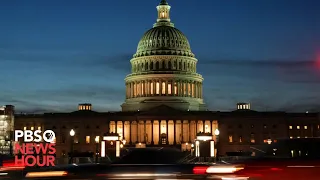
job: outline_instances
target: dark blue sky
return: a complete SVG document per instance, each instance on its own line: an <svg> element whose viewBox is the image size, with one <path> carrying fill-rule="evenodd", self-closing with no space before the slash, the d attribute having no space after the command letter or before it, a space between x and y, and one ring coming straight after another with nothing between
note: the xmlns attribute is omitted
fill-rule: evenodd
<svg viewBox="0 0 320 180"><path fill-rule="evenodd" d="M92 103L95 110L102 111L120 110L120 104L124 101L125 95L124 77L130 72L130 59L135 52L139 40L145 31L151 28L156 19L156 7L160 0L79 0L75 1L57 0L53 1L33 0L3 0L0 5L0 60L1 64L0 79L1 84L0 104L14 104L18 111L38 112L51 111L75 111L78 103L85 102ZM204 87L205 99L211 110L233 111L237 102L250 102L254 110L320 111L320 73L315 64L316 60L320 61L320 0L270 0L266 1L248 0L167 0L172 7L171 18L175 24L189 39L192 49L199 61L198 70L205 78Z"/></svg>

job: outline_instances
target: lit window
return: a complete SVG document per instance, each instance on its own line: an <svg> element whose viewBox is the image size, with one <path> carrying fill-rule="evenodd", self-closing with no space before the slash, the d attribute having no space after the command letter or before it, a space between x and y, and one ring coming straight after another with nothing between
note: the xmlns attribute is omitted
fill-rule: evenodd
<svg viewBox="0 0 320 180"><path fill-rule="evenodd" d="M134 84L134 98L136 96L137 92L137 87L135 82Z"/></svg>
<svg viewBox="0 0 320 180"><path fill-rule="evenodd" d="M233 136L231 135L229 135L229 143L232 143L233 141Z"/></svg>
<svg viewBox="0 0 320 180"><path fill-rule="evenodd" d="M292 129L292 126L290 124L289 129Z"/></svg>
<svg viewBox="0 0 320 180"><path fill-rule="evenodd" d="M144 89L144 83L142 82L141 84L142 88L141 86L142 90L141 88L142 92L141 90L141 95L144 95L145 94Z"/></svg>
<svg viewBox="0 0 320 180"><path fill-rule="evenodd" d="M177 83L174 83L174 94L177 95L178 93L177 87Z"/></svg>
<svg viewBox="0 0 320 180"><path fill-rule="evenodd" d="M239 137L239 142L242 143L242 136Z"/></svg>
<svg viewBox="0 0 320 180"><path fill-rule="evenodd" d="M191 96L191 85L192 84L188 83L188 96Z"/></svg>
<svg viewBox="0 0 320 180"><path fill-rule="evenodd" d="M86 143L89 144L90 142L90 136L86 136Z"/></svg>
<svg viewBox="0 0 320 180"><path fill-rule="evenodd" d="M96 136L95 139L95 141L100 142L100 136Z"/></svg>
<svg viewBox="0 0 320 180"><path fill-rule="evenodd" d="M166 86L165 82L162 82L162 94L166 94Z"/></svg>
<svg viewBox="0 0 320 180"><path fill-rule="evenodd" d="M160 93L160 85L158 81L156 84L156 94L159 95Z"/></svg>
<svg viewBox="0 0 320 180"><path fill-rule="evenodd" d="M24 127L24 130L28 129L26 128L28 127Z"/></svg>
<svg viewBox="0 0 320 180"><path fill-rule="evenodd" d="M255 140L253 132L251 135L251 140L250 141L251 143L255 143Z"/></svg>
<svg viewBox="0 0 320 180"><path fill-rule="evenodd" d="M300 138L300 136L299 136L296 138Z"/></svg>
<svg viewBox="0 0 320 180"><path fill-rule="evenodd" d="M290 139L293 139L292 135L291 137L290 135Z"/></svg>
<svg viewBox="0 0 320 180"><path fill-rule="evenodd" d="M151 91L150 94L153 95L154 93L153 88L153 84L154 86L153 82L151 82L150 91Z"/></svg>
<svg viewBox="0 0 320 180"><path fill-rule="evenodd" d="M192 84L192 97L195 97L195 87L193 83Z"/></svg>
<svg viewBox="0 0 320 180"><path fill-rule="evenodd" d="M307 126L304 126L304 129L307 129Z"/></svg>
<svg viewBox="0 0 320 180"><path fill-rule="evenodd" d="M267 141L268 144L271 144L272 142L273 141L269 138Z"/></svg>
<svg viewBox="0 0 320 180"><path fill-rule="evenodd" d="M165 18L165 12L161 12L161 18Z"/></svg>
<svg viewBox="0 0 320 180"><path fill-rule="evenodd" d="M141 95L140 94L141 87L141 83L138 83L137 86L137 96Z"/></svg>
<svg viewBox="0 0 320 180"><path fill-rule="evenodd" d="M34 127L31 127L31 130L34 130Z"/></svg>
<svg viewBox="0 0 320 180"><path fill-rule="evenodd" d="M172 87L170 82L168 85L168 93L170 96L172 92L171 91Z"/></svg>
<svg viewBox="0 0 320 180"><path fill-rule="evenodd" d="M305 136L305 138L308 138L308 136Z"/></svg>
<svg viewBox="0 0 320 180"><path fill-rule="evenodd" d="M300 126L297 126L297 129L300 129Z"/></svg>
<svg viewBox="0 0 320 180"><path fill-rule="evenodd" d="M41 128L42 127L38 126L38 130L41 130Z"/></svg>
<svg viewBox="0 0 320 180"><path fill-rule="evenodd" d="M187 89L186 83L183 83L183 87L184 95L187 95L186 91Z"/></svg>

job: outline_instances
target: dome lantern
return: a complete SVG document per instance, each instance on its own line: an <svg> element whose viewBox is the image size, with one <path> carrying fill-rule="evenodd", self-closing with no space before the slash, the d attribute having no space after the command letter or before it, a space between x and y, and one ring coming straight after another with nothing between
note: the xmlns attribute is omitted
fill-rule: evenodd
<svg viewBox="0 0 320 180"><path fill-rule="evenodd" d="M162 0L158 6L157 5L158 16L157 23L154 24L154 27L161 26L169 26L174 27L174 25L175 24L171 23L170 16L170 12L171 6L165 1L167 0Z"/></svg>

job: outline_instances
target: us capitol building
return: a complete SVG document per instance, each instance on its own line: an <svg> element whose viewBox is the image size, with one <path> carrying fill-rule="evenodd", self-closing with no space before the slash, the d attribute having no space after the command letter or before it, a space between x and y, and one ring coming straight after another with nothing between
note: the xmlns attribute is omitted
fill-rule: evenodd
<svg viewBox="0 0 320 180"><path fill-rule="evenodd" d="M126 88L125 101L121 106L122 112L94 112L92 104L79 104L78 111L67 113L54 113L19 115L15 115L15 129L24 129L39 130L52 129L56 134L57 157L66 156L72 143L74 150L86 152L95 152L96 140L101 141L101 137L106 133L117 133L122 141L126 141L125 146L134 146L141 145L145 147L158 146L175 146L184 150L190 150L192 144L198 133L208 133L219 145L219 155L225 155L229 152L250 151L272 143L281 138L299 138L316 137L320 135L319 127L320 123L318 113L259 112L252 110L249 103L240 103L235 106L235 110L231 112L208 111L203 96L203 77L197 73L197 60L185 35L175 27L170 18L171 7L166 1L162 0L157 7L157 20L153 27L145 33L138 44L137 50L130 61L132 69L130 74L126 76L125 81ZM72 139L69 134L71 128L76 132ZM218 130L219 134L212 133Z"/></svg>

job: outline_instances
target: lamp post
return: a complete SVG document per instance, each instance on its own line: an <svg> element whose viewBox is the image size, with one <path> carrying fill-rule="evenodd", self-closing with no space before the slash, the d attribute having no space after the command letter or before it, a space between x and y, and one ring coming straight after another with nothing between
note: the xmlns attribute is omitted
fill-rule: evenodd
<svg viewBox="0 0 320 180"><path fill-rule="evenodd" d="M99 136L96 136L95 140L96 146L95 158L95 162L98 163L98 156L99 150L98 152L99 144Z"/></svg>
<svg viewBox="0 0 320 180"><path fill-rule="evenodd" d="M71 140L70 153L70 164L73 163L73 152L74 138L75 132L72 128L70 131Z"/></svg>
<svg viewBox="0 0 320 180"><path fill-rule="evenodd" d="M218 160L219 150L219 136L220 132L217 128L214 132L214 133L216 137L216 147L217 145L216 150L217 148L216 157L216 162Z"/></svg>

